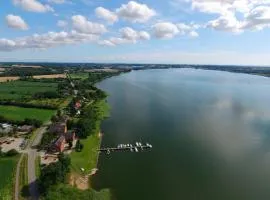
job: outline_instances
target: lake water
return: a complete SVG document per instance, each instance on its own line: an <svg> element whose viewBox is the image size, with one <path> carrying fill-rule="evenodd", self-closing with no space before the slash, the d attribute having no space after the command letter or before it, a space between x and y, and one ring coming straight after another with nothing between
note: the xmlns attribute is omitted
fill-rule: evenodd
<svg viewBox="0 0 270 200"><path fill-rule="evenodd" d="M103 123L102 128L105 133L102 146L115 146L121 143L148 142L153 145L153 150L140 153L125 152L113 153L109 155L101 154L99 162L99 172L94 181L94 185L97 189L106 188L111 188L115 199L120 200L240 200L270 200L270 79L264 77L215 71L188 69L169 69L167 70L158 70L136 71L108 79L97 85L110 95L108 101L111 107L111 117Z"/></svg>

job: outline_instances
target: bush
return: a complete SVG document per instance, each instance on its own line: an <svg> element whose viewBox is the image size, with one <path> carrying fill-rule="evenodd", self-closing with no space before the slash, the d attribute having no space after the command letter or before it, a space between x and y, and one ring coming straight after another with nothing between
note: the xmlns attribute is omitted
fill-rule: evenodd
<svg viewBox="0 0 270 200"><path fill-rule="evenodd" d="M14 156L19 154L19 152L17 150L13 149L10 150L4 154L9 157Z"/></svg>

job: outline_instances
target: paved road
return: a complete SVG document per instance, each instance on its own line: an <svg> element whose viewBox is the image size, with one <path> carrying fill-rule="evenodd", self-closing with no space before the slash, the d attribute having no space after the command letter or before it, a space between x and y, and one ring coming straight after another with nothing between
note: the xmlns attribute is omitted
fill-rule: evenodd
<svg viewBox="0 0 270 200"><path fill-rule="evenodd" d="M38 153L37 152L36 146L39 145L44 133L46 132L47 126L44 126L37 130L37 134L28 152L28 176L29 190L31 198L31 200L38 200L39 198L39 194L37 181L36 174L35 165L35 161L37 157Z"/></svg>
<svg viewBox="0 0 270 200"><path fill-rule="evenodd" d="M28 154L28 176L29 190L31 198L29 199L34 200L38 200L39 198L39 196L37 180L35 172L35 161L38 154L37 150L35 148L40 142L42 138L44 133L46 132L47 126L49 124L47 124L36 130L37 132L36 136L31 144L31 142L30 142L26 149L23 152ZM17 165L16 172L15 192L15 200L18 200L20 191L19 184L20 167L23 155L23 153L19 160Z"/></svg>

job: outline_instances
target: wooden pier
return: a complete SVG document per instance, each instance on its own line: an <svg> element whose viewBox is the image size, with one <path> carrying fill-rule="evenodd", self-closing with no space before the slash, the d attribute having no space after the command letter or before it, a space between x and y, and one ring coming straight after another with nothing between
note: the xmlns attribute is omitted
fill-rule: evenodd
<svg viewBox="0 0 270 200"><path fill-rule="evenodd" d="M97 150L100 152L104 152L108 154L110 154L112 152L139 152L144 150L151 149L152 147L152 145L148 144L144 145L138 144L140 145L128 145L130 146L124 145L118 145L117 147L113 147L101 148Z"/></svg>

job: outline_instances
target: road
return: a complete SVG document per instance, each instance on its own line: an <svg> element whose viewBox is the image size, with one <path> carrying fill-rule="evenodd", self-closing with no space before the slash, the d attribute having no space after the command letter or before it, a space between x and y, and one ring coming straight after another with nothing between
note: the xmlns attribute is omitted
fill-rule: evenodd
<svg viewBox="0 0 270 200"><path fill-rule="evenodd" d="M29 190L31 198L31 200L38 200L39 198L39 194L37 180L35 166L35 161L37 157L37 150L36 148L39 144L42 138L44 133L46 132L47 126L44 126L37 130L37 132L36 136L28 152L28 176Z"/></svg>
<svg viewBox="0 0 270 200"><path fill-rule="evenodd" d="M20 191L19 184L20 167L22 161L23 155L24 154L22 154L17 164L16 171L16 175L15 190L15 195L14 193L15 197L15 200L19 200L19 195Z"/></svg>
<svg viewBox="0 0 270 200"><path fill-rule="evenodd" d="M30 200L38 200L39 198L39 194L37 180L36 176L35 163L36 158L38 154L36 147L40 142L43 136L43 135L46 131L48 124L47 124L36 130L37 131L36 136L31 143L31 140L28 145L24 152L28 154L28 178L30 197L31 197ZM16 172L15 194L15 200L18 200L19 198L20 189L19 187L20 167L23 154L22 155L17 165Z"/></svg>

